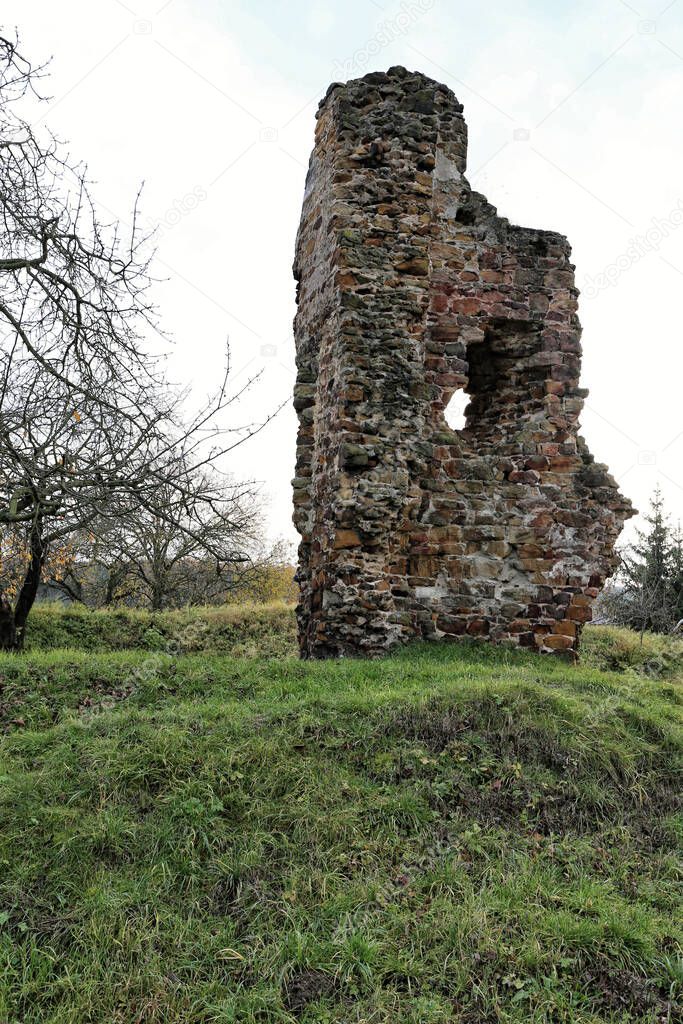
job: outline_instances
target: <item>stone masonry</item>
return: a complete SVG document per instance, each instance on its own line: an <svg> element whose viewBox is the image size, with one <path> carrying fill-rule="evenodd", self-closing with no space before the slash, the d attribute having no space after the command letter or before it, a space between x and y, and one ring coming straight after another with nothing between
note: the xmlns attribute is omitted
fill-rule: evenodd
<svg viewBox="0 0 683 1024"><path fill-rule="evenodd" d="M603 465L595 463L577 429L586 390L579 387L581 352L576 289L567 239L553 232L512 226L464 178L468 134L460 105L448 87L399 67L330 88L320 106L296 249L298 308L295 324L298 374L294 403L300 419L293 518L300 534L298 622L302 656L374 655L413 639L451 639L469 635L573 657L598 590L615 566L614 545L626 518L635 513ZM464 430L450 430L443 413L458 388L469 395Z"/></svg>

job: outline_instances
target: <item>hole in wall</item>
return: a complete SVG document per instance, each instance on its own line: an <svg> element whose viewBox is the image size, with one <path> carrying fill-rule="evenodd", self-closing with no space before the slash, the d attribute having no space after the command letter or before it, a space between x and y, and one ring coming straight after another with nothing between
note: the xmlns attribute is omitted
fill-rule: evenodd
<svg viewBox="0 0 683 1024"><path fill-rule="evenodd" d="M464 389L460 388L453 395L444 410L444 414L447 424L452 430L459 431L464 430L466 425L466 420L465 411L470 402L470 396Z"/></svg>
<svg viewBox="0 0 683 1024"><path fill-rule="evenodd" d="M530 359L540 348L540 336L537 326L526 321L519 322L507 320L495 323L487 330L484 340L468 347L468 387L471 397L469 416L470 431L475 431L479 438L502 435L516 429L538 411L544 392L539 394L539 389L548 372L546 365L535 366Z"/></svg>
<svg viewBox="0 0 683 1024"><path fill-rule="evenodd" d="M542 385L548 371L546 364L535 365L531 359L540 349L541 339L537 324L526 321L501 320L493 323L487 330L483 339L467 347L468 373L467 390L461 388L455 391L444 409L444 417L449 427L455 431L468 430L469 434L481 438L516 429L525 418L538 413L545 391Z"/></svg>

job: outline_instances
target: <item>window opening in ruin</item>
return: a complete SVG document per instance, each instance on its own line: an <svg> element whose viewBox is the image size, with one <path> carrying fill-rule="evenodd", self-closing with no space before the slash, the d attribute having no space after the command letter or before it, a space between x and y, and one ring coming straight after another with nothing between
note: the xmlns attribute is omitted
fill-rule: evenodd
<svg viewBox="0 0 683 1024"><path fill-rule="evenodd" d="M444 411L446 421L453 430L468 430L474 437L491 438L516 427L521 419L538 410L538 394L543 395L542 382L547 373L547 367L534 365L533 355L540 349L540 337L535 326L527 322L501 321L492 324L481 341L470 344L467 351L468 381L466 388L455 392Z"/></svg>
<svg viewBox="0 0 683 1024"><path fill-rule="evenodd" d="M447 423L450 428L455 431L459 431L465 429L466 423L465 411L470 401L470 396L464 389L460 388L453 395L444 410L444 415Z"/></svg>

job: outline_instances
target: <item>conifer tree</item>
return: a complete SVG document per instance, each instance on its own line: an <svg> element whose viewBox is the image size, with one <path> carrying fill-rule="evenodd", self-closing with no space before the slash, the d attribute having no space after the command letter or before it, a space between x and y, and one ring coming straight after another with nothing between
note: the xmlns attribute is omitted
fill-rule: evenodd
<svg viewBox="0 0 683 1024"><path fill-rule="evenodd" d="M621 566L616 583L611 589L605 603L608 616L618 622L641 631L670 632L683 617L683 535L679 526L672 531L665 509L661 491L658 486L651 500L649 513L644 516L646 528L638 531L636 543L621 552Z"/></svg>

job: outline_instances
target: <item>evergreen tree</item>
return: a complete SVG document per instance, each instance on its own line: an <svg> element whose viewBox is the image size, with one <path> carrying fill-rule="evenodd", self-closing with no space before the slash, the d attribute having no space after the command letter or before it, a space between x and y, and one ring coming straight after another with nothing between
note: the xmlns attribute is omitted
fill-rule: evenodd
<svg viewBox="0 0 683 1024"><path fill-rule="evenodd" d="M673 613L674 627L683 621L683 532L679 521L672 537L670 561L670 580L671 606Z"/></svg>
<svg viewBox="0 0 683 1024"><path fill-rule="evenodd" d="M683 535L679 526L673 531L670 526L659 486L651 499L649 514L645 516L646 529L637 531L637 541L621 553L622 560L616 586L611 590L606 604L608 613L616 621L641 631L670 632L683 617Z"/></svg>

